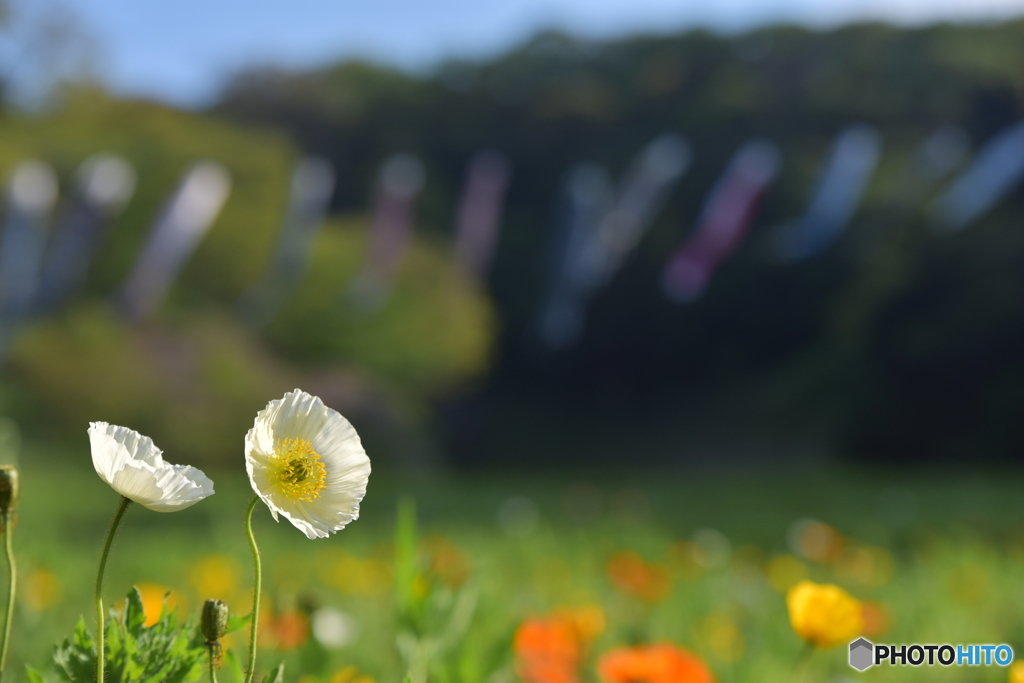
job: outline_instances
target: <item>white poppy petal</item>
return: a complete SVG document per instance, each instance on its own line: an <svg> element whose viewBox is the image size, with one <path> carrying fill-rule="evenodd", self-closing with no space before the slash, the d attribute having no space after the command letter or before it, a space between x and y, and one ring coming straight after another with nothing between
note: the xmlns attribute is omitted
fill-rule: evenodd
<svg viewBox="0 0 1024 683"><path fill-rule="evenodd" d="M117 471L123 468L128 458L127 451L112 434L117 428L104 422L92 422L88 431L90 442L92 459L95 471L106 483L111 484Z"/></svg>
<svg viewBox="0 0 1024 683"><path fill-rule="evenodd" d="M114 476L110 484L115 491L147 507L155 501L159 501L162 495L162 490L157 483L157 477L155 469L141 462L128 460L124 465Z"/></svg>
<svg viewBox="0 0 1024 683"><path fill-rule="evenodd" d="M122 495L152 510L166 512L183 509L214 493L212 481L201 471L191 466L173 465L165 462L160 451L149 438L127 428L100 422L90 423L89 434L94 467L101 478Z"/></svg>
<svg viewBox="0 0 1024 683"><path fill-rule="evenodd" d="M292 523L295 527L301 531L311 540L318 538L326 538L330 536L330 529L319 520L315 520L307 514L300 512L290 512L282 510L281 514Z"/></svg>
<svg viewBox="0 0 1024 683"><path fill-rule="evenodd" d="M268 506L274 519L278 521L278 508L268 498L273 490L267 475L267 456L259 451L249 449L251 443L247 437L246 469L254 490Z"/></svg>
<svg viewBox="0 0 1024 683"><path fill-rule="evenodd" d="M297 389L278 400L272 401L257 415L253 427L246 436L246 465L252 487L276 517L281 514L309 538L325 538L358 518L360 502L365 494L370 468L370 462L352 425L340 414L324 405L319 398ZM302 444L301 449L286 452L301 454L291 461L312 469L305 480L284 480L274 471L289 465L277 451L285 443Z"/></svg>
<svg viewBox="0 0 1024 683"><path fill-rule="evenodd" d="M171 465L159 470L158 483L162 491L162 497L158 505L147 506L159 511L172 511L186 508L213 494L213 483L202 471L190 466L178 465Z"/></svg>

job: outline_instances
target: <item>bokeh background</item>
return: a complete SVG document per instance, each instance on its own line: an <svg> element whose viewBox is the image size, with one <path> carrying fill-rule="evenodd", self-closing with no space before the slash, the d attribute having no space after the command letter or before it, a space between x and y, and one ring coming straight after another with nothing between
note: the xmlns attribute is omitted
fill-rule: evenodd
<svg viewBox="0 0 1024 683"><path fill-rule="evenodd" d="M158 532L204 550L227 595L245 583L243 437L258 409L298 385L351 419L374 464L362 521L313 550L290 529L266 527L299 575L274 584L281 613L297 609L308 592L364 623L360 637L296 666L314 680L356 681L349 664L379 681L399 680L403 660L386 618L396 500L404 494L418 500L426 563L447 561L483 586L476 641L437 680L516 680L511 636L520 620L568 602L598 606L606 615L602 644L670 639L703 655L722 680L787 680L801 643L787 628L782 591L804 575L837 582L882 605L893 642L1011 642L1024 634L1019 612L1024 425L1024 21L1020 2L773 3L747 0L689 9L662 2L385 2L367 6L187 1L161 7L97 0L6 1L0 24L0 173L6 184L0 260L0 400L5 450L25 468L24 548L42 592L20 614L37 629L15 641L15 661L39 661L87 608L90 573L115 496L90 474L86 427L93 419L129 426L151 436L170 459L206 469L224 494L172 519L135 509L108 586L147 582L176 589L193 608L204 598L199 556L159 562ZM666 266L708 221L707 207L736 151L752 139L770 141L775 169L732 238L708 235L688 252L710 264L706 287L689 297L666 295ZM625 550L664 566L676 590L631 605L607 564ZM122 196L97 209L86 190L99 153L129 178ZM169 209L184 177L200 165L211 211ZM658 140L675 150L678 173L657 185L638 158ZM630 186L650 189L634 239L624 238ZM841 647L820 660L821 681L847 672ZM807 236L806 249L779 254L784 235ZM587 271L594 253L613 264Z"/></svg>

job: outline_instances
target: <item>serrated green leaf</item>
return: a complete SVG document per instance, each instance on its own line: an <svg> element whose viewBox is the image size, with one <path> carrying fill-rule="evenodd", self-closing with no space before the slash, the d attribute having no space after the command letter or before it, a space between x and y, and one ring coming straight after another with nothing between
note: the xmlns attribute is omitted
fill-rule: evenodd
<svg viewBox="0 0 1024 683"><path fill-rule="evenodd" d="M146 620L144 608L140 592L137 587L132 586L127 595L125 604L123 622L128 633L137 638L141 633Z"/></svg>
<svg viewBox="0 0 1024 683"><path fill-rule="evenodd" d="M26 679L28 683L46 683L44 677L38 672L31 667L26 665Z"/></svg>
<svg viewBox="0 0 1024 683"><path fill-rule="evenodd" d="M65 638L61 645L55 647L53 657L56 672L61 679L73 683L93 683L95 679L95 672L96 666L95 653L91 645L84 647L77 642L73 642ZM84 623L80 620L76 632L76 641L84 634L85 639L89 640L84 628Z"/></svg>
<svg viewBox="0 0 1024 683"><path fill-rule="evenodd" d="M201 678L206 655L206 647L198 628L191 621L179 622L178 610L163 610L160 619L150 627L145 627L141 600L137 590L133 588L129 594L120 618L112 618L106 622L106 680L121 683L190 683ZM93 647L93 642L85 627L84 620L80 619L76 628L73 641L66 640L54 650L53 660L57 674L68 683L95 683L96 656Z"/></svg>
<svg viewBox="0 0 1024 683"><path fill-rule="evenodd" d="M91 648L95 646L88 632L83 618L80 617L74 632L74 645L85 648Z"/></svg>

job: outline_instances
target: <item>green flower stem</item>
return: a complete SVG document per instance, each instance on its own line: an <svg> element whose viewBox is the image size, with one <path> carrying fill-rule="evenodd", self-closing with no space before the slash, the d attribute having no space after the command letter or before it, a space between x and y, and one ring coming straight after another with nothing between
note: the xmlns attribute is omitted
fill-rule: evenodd
<svg viewBox="0 0 1024 683"><path fill-rule="evenodd" d="M216 663L215 648L219 646L215 644L210 646L209 647L209 670L211 683L217 683L216 670Z"/></svg>
<svg viewBox="0 0 1024 683"><path fill-rule="evenodd" d="M807 642L798 656L794 666L794 680L798 683L802 683L806 677L806 673L809 667L811 659L815 651L813 643Z"/></svg>
<svg viewBox="0 0 1024 683"><path fill-rule="evenodd" d="M259 615L259 607L261 592L261 564L260 553L252 529L252 515L253 511L260 500L259 495L254 497L248 508L246 515L246 529L253 556L254 570L253 606L251 614L249 655L245 679L244 683L251 683L255 673L255 667L257 643L257 635Z"/></svg>
<svg viewBox="0 0 1024 683"><path fill-rule="evenodd" d="M4 619L2 642L0 646L0 679L2 677L6 662L14 611L16 583L16 567L14 558L12 537L13 533L13 526L12 513L8 511L3 514L2 524L5 537L5 551L9 573L8 597L7 608Z"/></svg>
<svg viewBox="0 0 1024 683"><path fill-rule="evenodd" d="M105 635L104 612L102 600L102 582L109 553L115 533L127 508L131 501L129 498L122 496L121 502L111 524L102 553L96 583L95 598L97 621L97 683L103 683L104 679L105 657L105 646L104 641Z"/></svg>

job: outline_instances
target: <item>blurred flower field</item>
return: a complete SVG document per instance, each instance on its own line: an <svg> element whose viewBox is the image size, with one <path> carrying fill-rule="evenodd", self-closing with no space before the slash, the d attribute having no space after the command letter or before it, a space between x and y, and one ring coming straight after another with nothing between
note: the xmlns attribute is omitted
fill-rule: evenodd
<svg viewBox="0 0 1024 683"><path fill-rule="evenodd" d="M627 482L613 472L595 472L589 481L552 476L378 477L371 482L359 520L334 537L311 541L261 512L255 518L264 564L260 673L285 661L285 681L352 683L401 681L545 683L667 681L1005 681L1011 675L1005 667L875 667L860 675L846 664L845 643L810 651L791 627L785 593L803 580L836 584L858 600L863 634L879 643L1007 643L1018 648L1024 639L1024 512L1017 475L956 478L932 472L925 481L880 482L879 472L821 472L786 474L636 476ZM20 562L20 596L8 669L18 681L24 663L43 671L48 680L59 680L48 664L54 643L69 635L80 615L90 627L92 575L113 506L109 490L90 468L85 440L76 450L28 444L22 458L23 495L14 539ZM242 467L212 474L218 494L179 515L127 514L114 546L104 589L109 601L138 585L149 624L156 620L164 599L194 619L206 598L226 599L234 615L248 613L252 580L242 512L249 493ZM246 633L237 631L223 641L230 651L219 680L233 681L232 662L244 659ZM650 672L672 670L674 678Z"/></svg>

